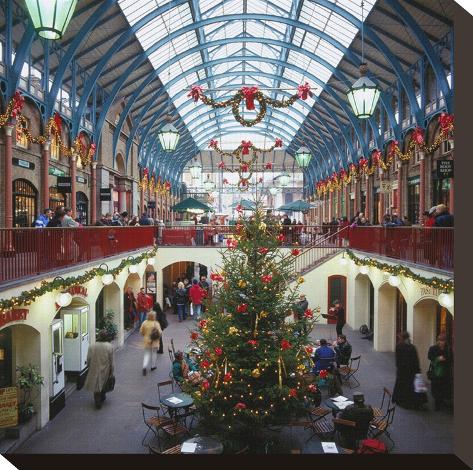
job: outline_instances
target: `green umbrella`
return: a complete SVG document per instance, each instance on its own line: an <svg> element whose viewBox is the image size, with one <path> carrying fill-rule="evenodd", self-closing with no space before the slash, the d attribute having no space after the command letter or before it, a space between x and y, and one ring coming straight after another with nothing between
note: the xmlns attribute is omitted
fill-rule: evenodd
<svg viewBox="0 0 473 470"><path fill-rule="evenodd" d="M234 209L240 204L243 210L248 210L253 211L257 208L256 207L255 203L249 200L245 199L241 199L241 200L234 203L230 206L230 207Z"/></svg>
<svg viewBox="0 0 473 470"><path fill-rule="evenodd" d="M171 209L174 212L181 212L200 213L214 211L214 209L199 201L189 196L188 198L173 206Z"/></svg>
<svg viewBox="0 0 473 470"><path fill-rule="evenodd" d="M276 210L282 211L286 211L303 212L307 211L313 207L307 202L303 200L298 200L281 206Z"/></svg>

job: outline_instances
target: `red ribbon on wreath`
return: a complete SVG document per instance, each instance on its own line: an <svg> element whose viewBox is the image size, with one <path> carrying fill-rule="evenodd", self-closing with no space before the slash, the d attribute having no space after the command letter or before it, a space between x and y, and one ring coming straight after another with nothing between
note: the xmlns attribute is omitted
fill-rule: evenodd
<svg viewBox="0 0 473 470"><path fill-rule="evenodd" d="M220 161L218 164L218 169L224 169L225 167L225 165L223 161Z"/></svg>
<svg viewBox="0 0 473 470"><path fill-rule="evenodd" d="M209 144L209 148L217 148L218 144L217 140L213 139L211 140L210 140Z"/></svg>
<svg viewBox="0 0 473 470"><path fill-rule="evenodd" d="M372 154L372 158L373 164L378 165L381 159L382 154L380 150L376 149L377 150L374 150Z"/></svg>
<svg viewBox="0 0 473 470"><path fill-rule="evenodd" d="M194 102L197 102L199 100L203 93L202 87L198 85L193 85L188 95L187 96L192 98Z"/></svg>
<svg viewBox="0 0 473 470"><path fill-rule="evenodd" d="M412 140L418 145L423 145L424 143L424 131L422 128L418 127L416 127L413 132L411 136L411 140Z"/></svg>
<svg viewBox="0 0 473 470"><path fill-rule="evenodd" d="M248 163L244 162L243 162L240 166L241 171L244 172L248 172L249 168Z"/></svg>
<svg viewBox="0 0 473 470"><path fill-rule="evenodd" d="M310 96L311 98L313 95L312 91L311 93L311 88L309 84L309 83L306 82L304 85L299 85L297 89L297 93L300 99L305 100Z"/></svg>
<svg viewBox="0 0 473 470"><path fill-rule="evenodd" d="M394 157L397 150L399 150L399 142L396 140L395 140L391 142L388 149L388 155L390 158Z"/></svg>
<svg viewBox="0 0 473 470"><path fill-rule="evenodd" d="M438 120L442 133L447 133L452 131L453 130L454 122L454 116L451 114L445 113L441 113L441 114L438 119Z"/></svg>
<svg viewBox="0 0 473 470"><path fill-rule="evenodd" d="M247 110L255 110L255 104L254 102L256 94L259 90L258 91L258 87L254 86L255 87L243 87L241 88L241 92L246 102L246 106Z"/></svg>
<svg viewBox="0 0 473 470"><path fill-rule="evenodd" d="M266 162L265 169L271 170L273 165L272 162L268 162L267 164Z"/></svg>
<svg viewBox="0 0 473 470"><path fill-rule="evenodd" d="M21 95L20 91L17 90L14 95L13 98L13 105L11 113L11 116L14 120L21 111L24 105L25 101L24 97Z"/></svg>
<svg viewBox="0 0 473 470"><path fill-rule="evenodd" d="M247 155L249 154L249 150L253 145L254 144L250 141L242 141L241 143L242 151L242 155Z"/></svg>
<svg viewBox="0 0 473 470"><path fill-rule="evenodd" d="M283 140L280 138L276 138L274 146L277 147L275 148L282 147L283 145Z"/></svg>

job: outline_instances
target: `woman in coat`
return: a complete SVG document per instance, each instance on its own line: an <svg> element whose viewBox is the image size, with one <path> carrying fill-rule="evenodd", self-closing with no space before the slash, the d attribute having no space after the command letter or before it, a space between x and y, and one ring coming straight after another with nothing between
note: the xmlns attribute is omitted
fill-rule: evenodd
<svg viewBox="0 0 473 470"><path fill-rule="evenodd" d="M429 373L431 384L431 390L435 403L435 411L446 407L450 405L452 394L452 381L453 357L451 349L447 344L445 334L440 334L437 339L437 343L429 348L428 354L428 358L431 362Z"/></svg>
<svg viewBox="0 0 473 470"><path fill-rule="evenodd" d="M394 388L392 401L400 406L404 408L411 409L420 408L425 401L425 394L420 394L415 392L414 383L415 375L420 372L419 360L416 348L410 341L410 336L408 332L404 332L399 335L399 341L397 345L395 354L396 358L396 380Z"/></svg>
<svg viewBox="0 0 473 470"><path fill-rule="evenodd" d="M167 320L166 315L157 301L154 305L153 309L156 313L156 319L160 325L162 333L166 329L168 325L168 321ZM157 352L159 354L163 354L163 337L161 336L160 340L160 344L159 348Z"/></svg>
<svg viewBox="0 0 473 470"><path fill-rule="evenodd" d="M188 299L188 293L185 287L183 282L179 282L178 287L176 291L176 301L178 317L180 322L186 319L186 306Z"/></svg>
<svg viewBox="0 0 473 470"><path fill-rule="evenodd" d="M126 290L124 297L124 323L126 329L132 328L136 320L138 320L136 316L137 306L136 299L134 295L132 287L128 286Z"/></svg>
<svg viewBox="0 0 473 470"><path fill-rule="evenodd" d="M113 346L109 343L112 339L104 329L98 332L95 344L89 346L87 357L88 372L84 386L85 389L93 393L96 408L100 409L106 398L106 386L108 379L114 375Z"/></svg>
<svg viewBox="0 0 473 470"><path fill-rule="evenodd" d="M140 333L143 337L144 348L143 367L143 375L146 375L148 366L151 359L151 371L156 370L157 352L160 346L160 341L162 334L161 326L156 319L156 314L153 310L147 313L147 319L142 324L140 328ZM153 339L154 332L157 337Z"/></svg>

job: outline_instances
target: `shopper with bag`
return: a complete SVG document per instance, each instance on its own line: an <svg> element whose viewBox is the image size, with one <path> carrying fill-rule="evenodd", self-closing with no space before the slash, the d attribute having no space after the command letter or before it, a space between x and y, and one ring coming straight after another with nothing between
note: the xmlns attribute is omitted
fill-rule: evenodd
<svg viewBox="0 0 473 470"><path fill-rule="evenodd" d="M149 310L151 310L152 304L152 298L145 293L145 288L141 287L136 300L137 307L137 311L139 315L140 327L146 319L146 315Z"/></svg>
<svg viewBox="0 0 473 470"><path fill-rule="evenodd" d="M437 343L429 348L428 355L428 359L431 361L428 373L428 377L431 382L431 390L435 403L435 410L449 407L451 404L453 376L452 378L453 362L453 355L451 349L448 345L444 334L440 334L437 339Z"/></svg>
<svg viewBox="0 0 473 470"><path fill-rule="evenodd" d="M157 301L154 305L153 309L156 313L156 319L160 325L162 332L166 329L168 325L168 321L167 320L166 315ZM161 336L160 340L160 344L159 348L157 352L159 354L163 354L163 336Z"/></svg>
<svg viewBox="0 0 473 470"><path fill-rule="evenodd" d="M89 346L87 357L88 372L84 386L85 390L92 392L94 394L95 408L100 409L106 398L106 394L114 389L115 382L114 373L114 367L113 348L110 342L114 339L107 330L100 330L97 335L95 344Z"/></svg>
<svg viewBox="0 0 473 470"><path fill-rule="evenodd" d="M199 285L197 279L193 279L192 287L189 290L189 297L191 301L191 307L195 315L197 320L200 320L202 312L202 302L204 295L204 291Z"/></svg>
<svg viewBox="0 0 473 470"><path fill-rule="evenodd" d="M156 312L152 311L147 313L147 318L140 327L140 333L143 337L144 346L143 369L143 375L147 376L147 369L151 360L151 371L156 370L157 356L157 352L160 346L160 341L162 334L161 326L156 319Z"/></svg>

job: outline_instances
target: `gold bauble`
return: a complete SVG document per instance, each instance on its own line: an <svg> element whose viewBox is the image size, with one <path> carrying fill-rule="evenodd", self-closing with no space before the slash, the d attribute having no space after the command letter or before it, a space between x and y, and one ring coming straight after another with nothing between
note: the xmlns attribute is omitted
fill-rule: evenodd
<svg viewBox="0 0 473 470"><path fill-rule="evenodd" d="M247 282L244 280L239 280L238 283L238 287L243 288L245 288L247 286Z"/></svg>
<svg viewBox="0 0 473 470"><path fill-rule="evenodd" d="M269 314L268 312L263 310L264 311L261 311L259 315L260 315L261 318L264 318L268 316Z"/></svg>
<svg viewBox="0 0 473 470"><path fill-rule="evenodd" d="M303 277L299 277L297 280L297 284L301 284L305 282L305 279Z"/></svg>
<svg viewBox="0 0 473 470"><path fill-rule="evenodd" d="M231 336L233 334L237 334L239 330L238 329L238 328L232 326L230 327L229 328L228 332Z"/></svg>
<svg viewBox="0 0 473 470"><path fill-rule="evenodd" d="M255 378L259 378L261 374L261 370L260 372L259 368L255 368L251 373L251 375Z"/></svg>
<svg viewBox="0 0 473 470"><path fill-rule="evenodd" d="M261 222L259 226L259 229L263 231L265 231L267 227L267 225L263 222Z"/></svg>

